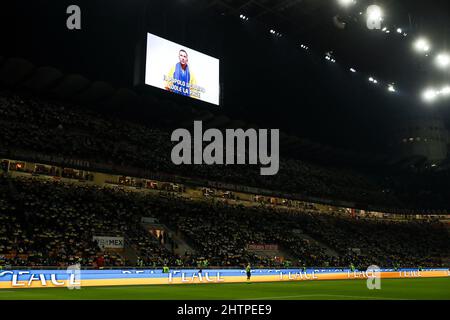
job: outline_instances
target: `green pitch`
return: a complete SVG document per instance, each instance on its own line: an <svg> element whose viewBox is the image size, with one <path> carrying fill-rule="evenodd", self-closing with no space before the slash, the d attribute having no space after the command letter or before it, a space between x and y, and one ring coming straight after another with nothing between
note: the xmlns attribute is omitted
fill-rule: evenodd
<svg viewBox="0 0 450 320"><path fill-rule="evenodd" d="M276 300L368 300L372 299L381 300L404 299L429 299L450 300L450 278L425 278L421 279L383 279L381 285L381 290L367 290L366 281L361 280L294 282L226 284L178 285L157 285L113 287L86 287L79 290L69 290L65 288L35 289L0 289L0 300L5 299L15 300L26 299L76 299L80 300L93 299L155 299L159 300L220 299L234 299L243 300L247 299Z"/></svg>

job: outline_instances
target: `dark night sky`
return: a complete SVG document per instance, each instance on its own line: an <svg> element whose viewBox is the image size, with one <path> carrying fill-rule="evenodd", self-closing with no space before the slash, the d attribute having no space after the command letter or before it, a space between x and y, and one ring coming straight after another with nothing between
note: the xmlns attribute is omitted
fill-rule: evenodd
<svg viewBox="0 0 450 320"><path fill-rule="evenodd" d="M135 47L143 33L143 15L146 11L146 30L168 39L221 59L221 75L225 97L223 112L231 117L273 128L277 128L324 143L355 149L381 149L385 143L385 129L395 125L405 117L421 117L439 114L450 120L450 104L426 107L420 102L416 91L437 76L418 63L410 47L410 43L381 39L357 29L332 36L328 33L308 34L310 41L317 49L307 53L299 48L296 34L290 33L279 39L272 38L260 22L242 23L238 18L220 14L182 0L149 0L145 11L144 0L39 1L17 0L1 4L2 22L1 32L2 40L0 54L7 57L18 56L28 59L38 66L47 65L56 67L67 73L79 73L92 80L105 80L116 86L132 87ZM448 28L448 12L441 7L447 1L398 1L387 1L397 16L391 14L390 18L403 22L410 12L417 30L434 35L441 48L449 37ZM355 62L365 71L371 71L403 84L398 94L393 95L368 83L366 74L353 74L347 71L349 62ZM78 4L82 10L82 31L70 31L66 29L66 7L71 4ZM323 48L335 49L338 59L338 64L327 64L323 58ZM450 80L448 76L438 75L444 80Z"/></svg>

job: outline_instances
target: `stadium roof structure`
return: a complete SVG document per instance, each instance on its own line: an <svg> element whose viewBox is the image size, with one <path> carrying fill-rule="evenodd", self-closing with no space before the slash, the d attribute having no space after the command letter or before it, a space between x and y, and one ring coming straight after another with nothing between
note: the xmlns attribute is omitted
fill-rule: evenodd
<svg viewBox="0 0 450 320"><path fill-rule="evenodd" d="M238 18L242 14L249 18L249 22L255 21L268 30L272 29L298 43L307 45L310 50L320 54L332 52L337 62L360 72L373 75L387 83L394 83L416 98L427 83L433 81L449 80L431 66L431 54L428 60L415 54L412 45L418 36L425 36L432 40L434 50L445 50L450 32L450 11L449 2L445 0L422 1L408 0L381 0L376 2L384 11L383 25L391 30L367 30L365 14L368 6L374 4L372 0L355 0L351 7L341 7L337 0L214 0L210 1L196 0L220 15L233 15ZM401 29L401 34L396 30Z"/></svg>

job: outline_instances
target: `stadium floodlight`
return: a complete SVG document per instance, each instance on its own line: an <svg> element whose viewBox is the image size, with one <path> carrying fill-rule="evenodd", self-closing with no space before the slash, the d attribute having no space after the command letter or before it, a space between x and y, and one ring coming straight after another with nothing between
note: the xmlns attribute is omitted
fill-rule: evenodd
<svg viewBox="0 0 450 320"><path fill-rule="evenodd" d="M352 68L350 68L350 70L352 73L356 73L356 69Z"/></svg>
<svg viewBox="0 0 450 320"><path fill-rule="evenodd" d="M242 14L240 16L241 19L246 21L250 19L246 16Z"/></svg>
<svg viewBox="0 0 450 320"><path fill-rule="evenodd" d="M397 33L401 34L402 33L402 29L401 28L397 28Z"/></svg>
<svg viewBox="0 0 450 320"><path fill-rule="evenodd" d="M428 88L423 92L422 96L424 100L424 101L429 102L434 102L432 101L436 100L438 94L437 93L433 88Z"/></svg>
<svg viewBox="0 0 450 320"><path fill-rule="evenodd" d="M443 69L447 68L450 64L450 55L446 53L440 53L436 58L436 62L437 66Z"/></svg>
<svg viewBox="0 0 450 320"><path fill-rule="evenodd" d="M414 44L415 49L420 52L428 52L430 49L430 45L428 41L424 38L419 38Z"/></svg>
<svg viewBox="0 0 450 320"><path fill-rule="evenodd" d="M369 5L371 6L367 7L366 13L367 19L366 24L368 29L371 30L380 30L381 28L381 23L383 20L383 12L380 6L376 5Z"/></svg>
<svg viewBox="0 0 450 320"><path fill-rule="evenodd" d="M276 35L278 37L282 37L282 34L278 32L277 33L274 29L270 29L270 33Z"/></svg>
<svg viewBox="0 0 450 320"><path fill-rule="evenodd" d="M356 1L354 0L338 0L338 3L342 6L347 7L356 3Z"/></svg>
<svg viewBox="0 0 450 320"><path fill-rule="evenodd" d="M336 61L333 57L332 55L332 51L328 52L327 52L325 56L325 59L333 63L337 62Z"/></svg>
<svg viewBox="0 0 450 320"><path fill-rule="evenodd" d="M440 92L442 95L446 96L450 95L450 86L445 86L445 88L444 86Z"/></svg>
<svg viewBox="0 0 450 320"><path fill-rule="evenodd" d="M374 82L374 78L373 77L369 77L369 81L372 82Z"/></svg>

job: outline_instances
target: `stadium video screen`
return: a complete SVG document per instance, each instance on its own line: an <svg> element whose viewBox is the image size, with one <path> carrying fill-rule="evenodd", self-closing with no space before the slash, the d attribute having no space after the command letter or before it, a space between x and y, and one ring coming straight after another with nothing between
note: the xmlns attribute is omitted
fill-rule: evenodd
<svg viewBox="0 0 450 320"><path fill-rule="evenodd" d="M193 98L219 106L220 89L219 78L219 60L179 44L167 40L149 33L147 35L146 61L145 84L175 93Z"/></svg>

